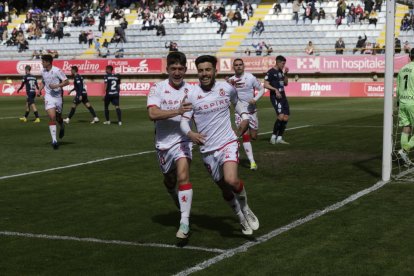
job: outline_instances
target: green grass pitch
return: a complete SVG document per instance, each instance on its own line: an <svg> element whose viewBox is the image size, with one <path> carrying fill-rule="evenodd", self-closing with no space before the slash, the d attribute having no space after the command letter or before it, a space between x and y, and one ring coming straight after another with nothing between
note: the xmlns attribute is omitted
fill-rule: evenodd
<svg viewBox="0 0 414 276"><path fill-rule="evenodd" d="M0 274L5 275L115 275L170 275L178 273L221 254L207 249L231 250L318 210L323 209L377 183L381 178L383 99L290 98L291 116L285 138L291 145L272 145L268 143L274 120L274 112L267 97L259 101L260 137L252 144L259 171L251 172L242 149L239 174L246 184L249 204L260 220L260 229L250 238L241 234L236 218L221 197L219 190L207 175L196 146L190 174L194 192L191 220L192 235L184 248L177 246L175 235L179 221L179 214L164 188L155 155L153 140L154 130L152 122L148 120L145 97L125 97L120 100L123 111L123 125L88 124L92 117L83 106L79 106L67 129L59 150L54 151L50 145L50 136L41 100L37 101L41 116L41 124L21 123L18 119L24 112L24 97L0 98ZM392 182L381 188L335 211L320 217L212 265L197 274L206 275L414 275L414 184ZM103 103L100 98L92 98L92 102L102 123L103 119ZM68 113L71 99L66 97L64 113ZM92 163L87 162L119 156L118 158ZM129 243L103 243L103 241L121 241ZM111 119L115 121L116 113L111 109ZM59 166L63 169L45 171ZM94 238L97 243L83 238ZM27 234L44 235L31 237ZM17 236L11 232L26 235Z"/></svg>

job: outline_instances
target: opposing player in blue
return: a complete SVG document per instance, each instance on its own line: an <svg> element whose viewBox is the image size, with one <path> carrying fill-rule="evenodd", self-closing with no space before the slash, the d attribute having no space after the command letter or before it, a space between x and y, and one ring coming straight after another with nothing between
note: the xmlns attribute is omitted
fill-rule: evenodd
<svg viewBox="0 0 414 276"><path fill-rule="evenodd" d="M100 121L96 114L88 99L87 92L85 87L83 78L82 76L78 74L78 67L76 66L72 66L71 69L71 74L74 79L74 88L70 91L76 91L76 95L74 99L73 98L73 103L69 114L67 118L63 120L65 123L69 124L70 120L73 116L76 110L77 106L81 103L83 103L86 108L88 109L91 114L93 118L90 124L94 124Z"/></svg>
<svg viewBox="0 0 414 276"><path fill-rule="evenodd" d="M288 79L287 75L290 70L286 67L285 69L286 58L280 55L276 57L276 65L268 71L265 77L264 86L265 88L270 90L270 99L273 106L276 112L277 116L276 122L275 122L272 135L270 141L271 144L290 144L283 140L283 135L289 118L290 112L289 104L285 92L285 88L288 84Z"/></svg>
<svg viewBox="0 0 414 276"><path fill-rule="evenodd" d="M105 95L103 99L104 101L104 112L106 121L103 124L109 125L111 122L109 118L109 104L112 103L115 107L117 115L118 121L118 125L122 126L121 111L119 104L120 92L120 78L119 74L113 74L113 66L109 65L106 68L106 74L104 78L104 87Z"/></svg>
<svg viewBox="0 0 414 276"><path fill-rule="evenodd" d="M25 115L22 117L18 119L23 122L27 122L27 118L30 112L30 108L32 109L35 116L34 124L35 123L39 123L40 121L39 115L35 104L36 90L36 88L39 92L38 96L40 96L40 93L38 83L36 77L31 74L31 66L27 65L25 67L25 75L23 78L21 85L17 91L18 94L24 86L25 86L27 98L26 103L26 108Z"/></svg>

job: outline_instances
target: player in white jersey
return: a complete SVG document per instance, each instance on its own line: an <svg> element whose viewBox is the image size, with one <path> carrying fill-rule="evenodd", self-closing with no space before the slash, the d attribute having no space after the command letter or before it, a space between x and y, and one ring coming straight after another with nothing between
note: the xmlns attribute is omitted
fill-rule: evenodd
<svg viewBox="0 0 414 276"><path fill-rule="evenodd" d="M243 234L250 235L259 228L259 221L247 204L247 197L243 182L238 177L238 138L231 126L230 113L230 105L233 104L237 112L242 116L243 120L240 124L238 131L241 134L247 130L248 126L247 108L238 100L236 88L226 82L215 82L217 59L212 56L206 55L198 57L195 61L197 68L200 85L194 87L194 90L188 96L187 101L192 104L192 110L183 114L181 121L181 130L195 143L200 144L200 150L205 165L214 180L222 190L223 197L230 205L240 219ZM189 122L193 119L197 127L197 133L191 130Z"/></svg>
<svg viewBox="0 0 414 276"><path fill-rule="evenodd" d="M189 219L192 201L193 190L189 178L189 168L192 157L192 142L185 134L181 132L180 126L181 116L184 112L191 110L191 104L183 102L192 89L192 86L185 82L183 79L187 69L186 65L187 61L186 56L180 52L170 52L167 57L167 71L169 78L154 85L150 90L147 101L147 108L150 119L154 121L156 130L155 138L156 148L161 170L164 176L164 184L181 212L180 226L175 237L183 239L187 238L189 233ZM178 185L178 195L177 192L177 183Z"/></svg>
<svg viewBox="0 0 414 276"><path fill-rule="evenodd" d="M43 87L45 90L45 108L47 113L49 117L49 128L52 139L52 146L54 149L58 149L58 144L56 136L57 129L56 126L56 122L58 122L60 129L59 134L59 138L63 138L64 134L64 126L62 116L62 110L63 102L62 98L63 92L62 87L69 85L69 81L63 71L57 67L53 66L53 57L50 55L43 55L42 58L42 67L43 65L42 77L43 79L38 91L42 91Z"/></svg>
<svg viewBox="0 0 414 276"><path fill-rule="evenodd" d="M264 92L264 88L255 76L250 73L244 71L244 63L242 59L236 58L233 62L233 67L235 74L230 79L238 82L237 91L239 100L243 102L247 106L249 118L249 131L250 135L247 133L243 134L242 138L243 140L243 147L250 162L250 170L257 170L257 165L254 159L252 148L250 141L250 139L255 140L257 139L257 134L259 123L257 115L256 102L263 96ZM241 117L235 112L235 122L238 127L241 121ZM259 91L255 96L255 90Z"/></svg>

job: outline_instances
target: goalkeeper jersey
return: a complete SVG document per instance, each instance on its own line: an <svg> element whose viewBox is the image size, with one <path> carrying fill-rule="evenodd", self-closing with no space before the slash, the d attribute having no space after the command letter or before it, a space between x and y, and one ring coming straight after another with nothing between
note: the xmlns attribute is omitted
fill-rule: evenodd
<svg viewBox="0 0 414 276"><path fill-rule="evenodd" d="M399 72L397 78L397 96L400 104L407 105L414 105L414 62L410 62L410 63L404 66Z"/></svg>

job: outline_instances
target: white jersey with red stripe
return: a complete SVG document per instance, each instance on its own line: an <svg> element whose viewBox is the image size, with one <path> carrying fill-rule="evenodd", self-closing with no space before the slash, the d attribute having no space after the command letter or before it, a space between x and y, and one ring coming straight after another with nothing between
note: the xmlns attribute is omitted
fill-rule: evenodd
<svg viewBox="0 0 414 276"><path fill-rule="evenodd" d="M66 80L67 80L67 78L63 71L57 67L56 66L52 66L50 70L43 69L42 74L45 92L45 98L51 97L56 98L61 98L63 90L60 87L55 89L50 88L51 83L52 84L58 84Z"/></svg>
<svg viewBox="0 0 414 276"><path fill-rule="evenodd" d="M238 77L235 75L230 78L232 80L240 80L238 84L236 89L238 94L238 98L247 106L249 113L254 113L256 110L256 104L249 104L249 100L250 101L255 98L255 89L260 90L262 89L262 85L256 77L250 73L246 72L244 72L242 76Z"/></svg>
<svg viewBox="0 0 414 276"><path fill-rule="evenodd" d="M221 148L231 142L237 140L237 137L232 128L230 117L230 105L238 102L237 92L235 88L226 82L216 82L210 91L205 91L199 86L194 86L194 90L189 95L188 102L192 103L193 109L192 111L184 113L183 116L187 119L194 118L198 133L204 135L205 139L204 145L200 146L200 151L203 153L213 151Z"/></svg>
<svg viewBox="0 0 414 276"><path fill-rule="evenodd" d="M156 106L162 110L174 110L179 108L185 95L190 95L193 88L193 86L185 82L178 91L169 84L169 80L168 79L155 84L155 85L151 88L147 98L147 108ZM168 149L178 143L192 141L181 131L180 126L181 116L180 115L167 119L155 121L155 128L156 132L155 139L157 149L162 150Z"/></svg>

